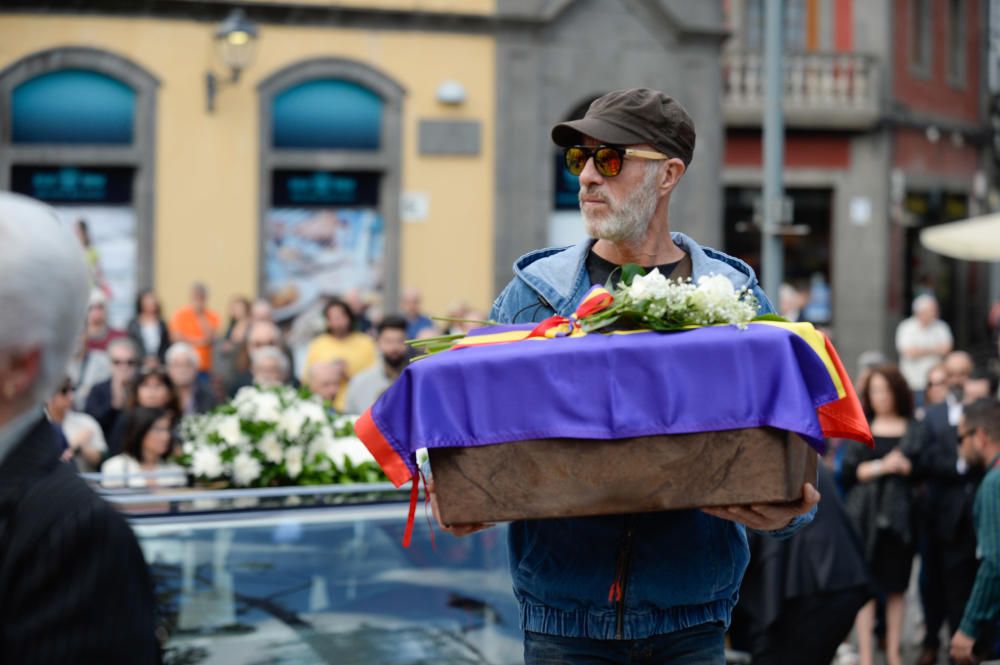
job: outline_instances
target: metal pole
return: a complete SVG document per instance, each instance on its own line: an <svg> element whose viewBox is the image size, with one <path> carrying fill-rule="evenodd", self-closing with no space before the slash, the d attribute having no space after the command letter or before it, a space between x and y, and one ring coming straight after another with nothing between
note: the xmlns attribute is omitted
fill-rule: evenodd
<svg viewBox="0 0 1000 665"><path fill-rule="evenodd" d="M774 305L778 307L778 295L784 272L783 241L779 227L782 222L783 194L783 112L782 103L784 80L782 63L783 57L783 29L784 17L783 0L766 0L765 11L765 92L763 125L764 165L763 202L763 222L761 230L762 266L762 285Z"/></svg>

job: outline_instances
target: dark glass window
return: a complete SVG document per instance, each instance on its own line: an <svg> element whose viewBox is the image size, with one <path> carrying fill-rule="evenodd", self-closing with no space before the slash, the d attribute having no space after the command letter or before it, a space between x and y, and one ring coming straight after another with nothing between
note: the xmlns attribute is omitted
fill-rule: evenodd
<svg viewBox="0 0 1000 665"><path fill-rule="evenodd" d="M965 85L965 65L966 59L965 0L948 0L948 58L947 62L948 72L948 80L952 85L961 86Z"/></svg>
<svg viewBox="0 0 1000 665"><path fill-rule="evenodd" d="M910 43L911 59L914 70L923 75L929 75L931 56L931 38L930 34L931 6L930 0L912 0L911 9Z"/></svg>
<svg viewBox="0 0 1000 665"><path fill-rule="evenodd" d="M807 9L805 0L786 0L784 8L784 47L787 52L799 52L807 50ZM765 0L746 0L744 15L744 38L746 51L763 51L765 46Z"/></svg>

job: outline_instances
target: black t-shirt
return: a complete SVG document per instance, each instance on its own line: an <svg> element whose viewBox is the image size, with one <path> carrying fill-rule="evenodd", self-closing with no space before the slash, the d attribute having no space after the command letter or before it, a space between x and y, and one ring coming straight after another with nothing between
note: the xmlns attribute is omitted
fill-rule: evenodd
<svg viewBox="0 0 1000 665"><path fill-rule="evenodd" d="M613 272L615 273L613 286L618 284L621 280L621 266L613 263L601 257L592 250L587 254L586 265L591 285L605 285ZM649 273L653 268L658 268L660 273L666 277L669 277L680 262L681 261L643 268Z"/></svg>

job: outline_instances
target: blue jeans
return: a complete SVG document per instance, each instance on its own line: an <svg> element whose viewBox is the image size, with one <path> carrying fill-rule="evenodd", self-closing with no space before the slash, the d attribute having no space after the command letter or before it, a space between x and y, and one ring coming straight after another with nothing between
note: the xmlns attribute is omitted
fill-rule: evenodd
<svg viewBox="0 0 1000 665"><path fill-rule="evenodd" d="M718 623L707 623L680 631L637 640L600 640L557 636L526 632L524 649L525 665L666 665L725 665L724 627Z"/></svg>

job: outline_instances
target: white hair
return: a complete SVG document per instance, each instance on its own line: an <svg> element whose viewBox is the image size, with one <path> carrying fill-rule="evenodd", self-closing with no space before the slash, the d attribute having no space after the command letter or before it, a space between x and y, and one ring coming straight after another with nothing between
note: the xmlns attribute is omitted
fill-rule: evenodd
<svg viewBox="0 0 1000 665"><path fill-rule="evenodd" d="M346 373L347 369L346 361L340 358L336 358L331 360L316 361L309 366L307 372L309 377L314 378L318 372L324 369L333 368L342 373Z"/></svg>
<svg viewBox="0 0 1000 665"><path fill-rule="evenodd" d="M917 296L912 303L912 312L915 313L924 307L928 305L938 306L938 302L935 296L928 293L924 293Z"/></svg>
<svg viewBox="0 0 1000 665"><path fill-rule="evenodd" d="M176 342L169 347L166 352L164 357L166 363L170 363L175 358L182 355L187 356L190 361L197 367L200 363L200 358L193 346L185 342Z"/></svg>
<svg viewBox="0 0 1000 665"><path fill-rule="evenodd" d="M273 359L278 361L285 379L289 377L289 365L287 357L282 350L274 346L265 346L252 351L250 355L252 368L257 366L259 362L269 359Z"/></svg>
<svg viewBox="0 0 1000 665"><path fill-rule="evenodd" d="M89 271L82 247L69 228L62 224L52 209L30 198L0 191L0 356L41 349L40 371L30 391L33 401L39 403L47 399L65 375L67 363L80 340L85 321L90 285Z"/></svg>

